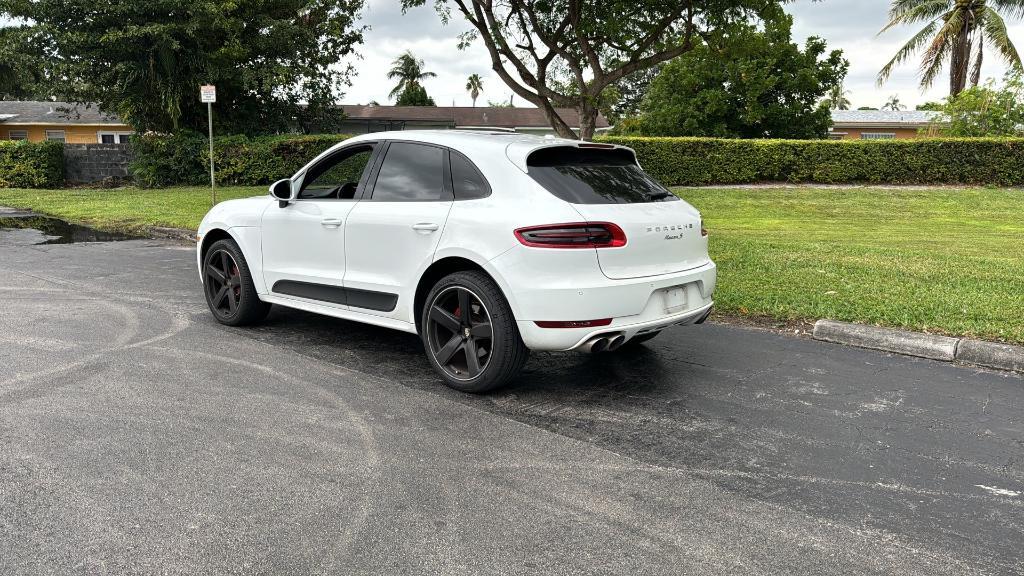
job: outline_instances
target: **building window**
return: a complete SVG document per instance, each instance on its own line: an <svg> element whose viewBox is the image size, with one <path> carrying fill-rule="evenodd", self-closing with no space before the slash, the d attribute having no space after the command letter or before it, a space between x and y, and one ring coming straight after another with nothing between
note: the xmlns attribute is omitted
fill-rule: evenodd
<svg viewBox="0 0 1024 576"><path fill-rule="evenodd" d="M104 144L126 144L129 142L129 138L135 133L132 132L97 132L97 142Z"/></svg>
<svg viewBox="0 0 1024 576"><path fill-rule="evenodd" d="M10 130L8 134L9 140L27 140L28 136L26 130Z"/></svg>
<svg viewBox="0 0 1024 576"><path fill-rule="evenodd" d="M848 132L829 132L829 139L834 140L843 140L848 136Z"/></svg>
<svg viewBox="0 0 1024 576"><path fill-rule="evenodd" d="M861 140L888 140L895 139L896 136L895 133L885 133L865 132L861 134Z"/></svg>
<svg viewBox="0 0 1024 576"><path fill-rule="evenodd" d="M54 141L65 142L65 130L45 130L45 139Z"/></svg>

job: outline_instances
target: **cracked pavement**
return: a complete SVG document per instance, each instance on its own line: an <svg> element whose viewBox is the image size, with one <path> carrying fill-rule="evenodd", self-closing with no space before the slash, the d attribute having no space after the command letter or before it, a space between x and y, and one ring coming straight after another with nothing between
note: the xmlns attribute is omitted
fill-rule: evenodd
<svg viewBox="0 0 1024 576"><path fill-rule="evenodd" d="M450 391L432 374L415 336L279 308L259 328L233 329L217 325L204 307L191 248L157 241L28 246L0 241L0 574L244 573L621 574L735 573L768 574L1024 574L1024 383L1019 376L833 345L756 329L714 324L672 329L638 350L608 355L535 354L515 384L494 394L473 397Z"/></svg>

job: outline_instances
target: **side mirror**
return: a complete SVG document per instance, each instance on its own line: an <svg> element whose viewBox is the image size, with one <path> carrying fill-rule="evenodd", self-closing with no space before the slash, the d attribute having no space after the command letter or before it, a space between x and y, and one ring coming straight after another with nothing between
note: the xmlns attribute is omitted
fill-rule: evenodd
<svg viewBox="0 0 1024 576"><path fill-rule="evenodd" d="M281 179L270 186L270 194L278 200L281 208L287 206L292 199L292 184L290 179Z"/></svg>

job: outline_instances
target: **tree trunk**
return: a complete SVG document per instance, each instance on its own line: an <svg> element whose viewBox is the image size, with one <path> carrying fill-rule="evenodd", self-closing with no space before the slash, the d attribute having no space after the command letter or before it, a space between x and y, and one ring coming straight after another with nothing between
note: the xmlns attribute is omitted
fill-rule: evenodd
<svg viewBox="0 0 1024 576"><path fill-rule="evenodd" d="M552 105L547 100L541 99L541 107L549 123L560 137L573 140L577 139L577 135L573 131L555 111Z"/></svg>
<svg viewBox="0 0 1024 576"><path fill-rule="evenodd" d="M588 141L592 140L596 129L596 123L598 111L596 108L586 103L582 103L576 108L579 116L580 130L579 139Z"/></svg>
<svg viewBox="0 0 1024 576"><path fill-rule="evenodd" d="M950 65L950 96L956 96L965 89L969 73L971 46L970 33L973 28L970 21L965 21L955 41L955 45L952 50Z"/></svg>

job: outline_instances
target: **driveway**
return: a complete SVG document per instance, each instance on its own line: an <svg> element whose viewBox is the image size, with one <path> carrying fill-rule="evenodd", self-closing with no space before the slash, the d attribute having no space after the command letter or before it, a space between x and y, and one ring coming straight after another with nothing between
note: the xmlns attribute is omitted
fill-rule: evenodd
<svg viewBox="0 0 1024 576"><path fill-rule="evenodd" d="M0 251L0 574L238 573L625 574L731 573L900 574L1024 573L1024 384L1020 377L834 345L753 329L714 324L670 330L641 350L613 355L535 355L515 385L490 396L468 396L449 391L432 374L414 336L279 308L256 329L229 329L213 322L200 296L192 248L152 241L29 246L8 237Z"/></svg>

